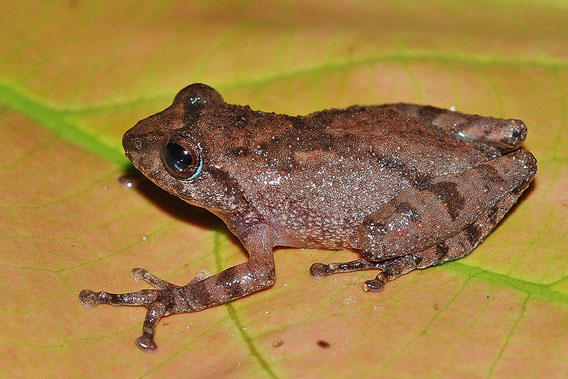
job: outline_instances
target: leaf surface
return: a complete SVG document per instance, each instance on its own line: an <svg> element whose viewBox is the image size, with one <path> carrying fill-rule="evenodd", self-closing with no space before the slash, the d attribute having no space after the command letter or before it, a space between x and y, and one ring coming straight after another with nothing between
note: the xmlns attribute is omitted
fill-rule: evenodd
<svg viewBox="0 0 568 379"><path fill-rule="evenodd" d="M0 3L0 124L2 160L0 164L0 276L4 295L0 299L0 364L7 376L236 376L240 377L387 376L568 376L568 124L568 7L564 1L360 1L346 2L290 1L267 4L222 1L90 2L71 0L66 2L8 1ZM363 272L313 280L307 271L312 263L354 259L354 251L276 249L277 282L272 288L237 301L194 314L177 315L163 319L157 328L158 353L145 355L132 344L140 332L145 308L100 306L90 311L79 304L77 294L85 288L124 292L143 288L130 277L130 269L141 266L169 281L184 284L201 270L216 272L244 261L247 257L237 241L215 217L170 196L144 180L134 177L135 189L126 189L120 178L130 170L121 149L121 135L137 121L166 107L179 89L192 82L205 82L219 90L227 101L268 111L303 114L325 108L391 102L418 102L473 113L524 120L530 129L525 146L535 154L540 165L537 177L516 206L480 247L466 259L407 275L391 283L381 294L363 293L360 284L374 273Z"/></svg>

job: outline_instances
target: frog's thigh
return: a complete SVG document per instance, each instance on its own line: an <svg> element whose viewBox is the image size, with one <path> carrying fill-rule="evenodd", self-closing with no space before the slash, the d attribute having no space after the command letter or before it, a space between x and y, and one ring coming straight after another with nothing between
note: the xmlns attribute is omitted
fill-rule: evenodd
<svg viewBox="0 0 568 379"><path fill-rule="evenodd" d="M465 257L480 244L516 202L518 198L530 183L526 182L511 192L506 194L492 207L488 209L474 222L468 225L454 235L424 250L407 254L399 257L375 261L371 261L367 259L360 259L349 262L339 262L327 264L315 263L310 269L313 277L322 277L334 274L379 268L381 272L375 279L366 281L364 286L365 290L376 291L381 290L387 281L391 281L415 269L422 269Z"/></svg>
<svg viewBox="0 0 568 379"><path fill-rule="evenodd" d="M478 142L489 145L503 152L511 151L520 147L526 137L527 129L525 125L521 120L513 119L504 119L467 114L429 106L424 106L412 104L398 103L400 104L388 104L383 107L385 107L432 124L444 129L452 130L465 139Z"/></svg>
<svg viewBox="0 0 568 379"><path fill-rule="evenodd" d="M431 183L425 188L408 188L366 218L359 229L350 240L351 247L362 251L366 259L379 260L405 255L410 252L423 250L455 234L473 222L485 212L492 207L504 196L528 184L536 172L536 160L530 152L521 149L465 171L457 176L441 178Z"/></svg>
<svg viewBox="0 0 568 379"><path fill-rule="evenodd" d="M387 280L393 280L402 275L415 269L423 269L435 265L465 257L473 251L485 238L499 222L516 202L518 198L527 187L529 183L527 182L519 187L513 192L507 194L500 199L494 206L487 210L474 222L470 224L456 234L424 250L405 256L396 258L382 262L381 268Z"/></svg>

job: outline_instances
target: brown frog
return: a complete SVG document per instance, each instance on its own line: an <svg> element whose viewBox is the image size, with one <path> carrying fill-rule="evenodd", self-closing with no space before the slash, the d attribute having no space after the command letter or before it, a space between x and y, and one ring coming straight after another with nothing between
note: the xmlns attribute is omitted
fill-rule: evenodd
<svg viewBox="0 0 568 379"><path fill-rule="evenodd" d="M249 261L206 278L199 278L180 286L162 280L142 269L134 269L133 274L156 288L122 294L84 290L80 295L81 302L90 307L103 303L118 305L145 305L148 309L141 336L136 345L145 350L155 350L154 329L161 317L177 313L192 312L225 303L271 286L275 279L273 248L279 246L359 250L363 258L349 262L311 265L311 274L316 277L367 269L379 269L380 273L362 286L367 291L381 291L386 283L410 271L465 257L487 236L528 186L538 169L534 155L520 147L526 136L526 128L522 121L476 116L427 106L396 104L329 109L304 116L292 116L251 110L248 106L226 104L218 92L203 84L193 84L180 91L170 107L141 121L123 136L123 145L127 156L137 169L159 186L191 204L205 208L220 217L240 240L249 254Z"/></svg>

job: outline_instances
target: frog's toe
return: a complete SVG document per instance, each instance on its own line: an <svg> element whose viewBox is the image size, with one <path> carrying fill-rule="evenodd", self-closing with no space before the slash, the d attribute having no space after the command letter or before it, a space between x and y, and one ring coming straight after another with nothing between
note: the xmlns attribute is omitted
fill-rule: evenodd
<svg viewBox="0 0 568 379"><path fill-rule="evenodd" d="M141 349L147 352L152 352L156 350L157 346L153 339L153 338L150 337L145 335L141 335L143 336L138 337L136 341L136 345Z"/></svg>
<svg viewBox="0 0 568 379"><path fill-rule="evenodd" d="M168 314L166 308L168 307L164 304L163 299L154 302L148 306L147 312L143 327L143 332L141 336L137 338L136 345L141 349L147 352L151 352L156 350L157 346L154 340L155 329L158 322L164 315Z"/></svg>
<svg viewBox="0 0 568 379"><path fill-rule="evenodd" d="M310 268L310 272L313 277L318 278L323 278L323 277L339 273L345 273L376 268L380 268L380 262L373 262L366 259L357 259L357 260L346 262L335 262L327 264L319 263L314 263Z"/></svg>
<svg viewBox="0 0 568 379"><path fill-rule="evenodd" d="M94 307L100 303L99 299L98 294L93 291L89 290L82 290L79 295L80 302L84 305L89 308L93 308Z"/></svg>
<svg viewBox="0 0 568 379"><path fill-rule="evenodd" d="M147 271L147 270L140 268L133 268L131 272L131 276L137 281L140 279L144 279L144 275L149 273Z"/></svg>
<svg viewBox="0 0 568 379"><path fill-rule="evenodd" d="M311 265L310 270L310 274L315 278L319 279L329 275L329 272L328 265L321 263L315 263Z"/></svg>
<svg viewBox="0 0 568 379"><path fill-rule="evenodd" d="M147 306L155 302L163 290L157 290L147 289L135 292L118 294L111 293L104 291L96 292L89 290L82 290L79 296L81 303L90 308L102 303L120 306L121 305L129 305L133 306L138 305L143 305Z"/></svg>
<svg viewBox="0 0 568 379"><path fill-rule="evenodd" d="M368 280L364 282L363 286L363 290L366 292L381 292L384 288L385 283L381 281L374 279L370 280Z"/></svg>
<svg viewBox="0 0 568 379"><path fill-rule="evenodd" d="M384 288L385 285L387 281L386 275L382 272L377 275L375 279L365 281L363 285L363 290L366 292L381 292Z"/></svg>
<svg viewBox="0 0 568 379"><path fill-rule="evenodd" d="M159 278L156 276L150 273L146 270L141 268L134 268L131 272L131 276L136 280L142 280L156 288L161 289L173 288L178 286L174 284Z"/></svg>

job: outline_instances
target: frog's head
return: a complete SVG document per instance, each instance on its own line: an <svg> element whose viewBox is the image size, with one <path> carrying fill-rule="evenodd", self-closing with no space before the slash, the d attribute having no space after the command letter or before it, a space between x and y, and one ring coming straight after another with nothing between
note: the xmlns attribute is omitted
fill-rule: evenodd
<svg viewBox="0 0 568 379"><path fill-rule="evenodd" d="M203 84L193 84L179 91L170 107L139 122L123 135L123 145L126 155L136 168L160 187L192 204L220 212L229 212L235 209L236 203L234 198L235 190L216 170L215 153L220 142L207 138L207 133L200 127L203 112L215 113L227 106L220 94L212 88Z"/></svg>

